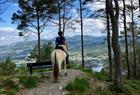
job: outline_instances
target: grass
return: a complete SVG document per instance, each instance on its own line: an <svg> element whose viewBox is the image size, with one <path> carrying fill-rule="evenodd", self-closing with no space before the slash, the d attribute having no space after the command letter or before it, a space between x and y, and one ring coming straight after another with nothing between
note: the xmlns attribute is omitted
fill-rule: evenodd
<svg viewBox="0 0 140 95"><path fill-rule="evenodd" d="M93 72L91 68L85 68L83 69L82 70L82 71L88 74L93 74Z"/></svg>
<svg viewBox="0 0 140 95"><path fill-rule="evenodd" d="M113 95L111 91L109 90L97 90L95 91L96 95Z"/></svg>
<svg viewBox="0 0 140 95"><path fill-rule="evenodd" d="M109 80L109 78L106 72L102 70L101 72L94 72L93 74L93 78L94 78L101 81L105 81Z"/></svg>
<svg viewBox="0 0 140 95"><path fill-rule="evenodd" d="M15 94L19 91L19 87L18 84L13 81L12 78L5 77L4 79L1 79L1 81L0 85L1 83L0 88L0 95L4 94L3 95L5 94L6 95L17 95Z"/></svg>
<svg viewBox="0 0 140 95"><path fill-rule="evenodd" d="M89 82L84 78L75 78L75 80L68 83L65 87L66 90L72 92L67 95L79 95L76 93L84 93L89 87Z"/></svg>
<svg viewBox="0 0 140 95"><path fill-rule="evenodd" d="M33 88L37 86L38 82L37 78L35 77L27 76L29 77L20 77L20 83L25 87L31 89L29 88Z"/></svg>
<svg viewBox="0 0 140 95"><path fill-rule="evenodd" d="M124 86L127 91L128 92L132 94L133 95L139 95L136 93L140 93L140 80L125 80L124 82Z"/></svg>
<svg viewBox="0 0 140 95"><path fill-rule="evenodd" d="M70 69L81 69L83 67L79 64L76 64L72 62L68 64L67 63L67 68Z"/></svg>
<svg viewBox="0 0 140 95"><path fill-rule="evenodd" d="M38 82L38 81L37 77L27 76L22 77L24 76L21 77L10 77L2 76L4 77L0 77L0 95L16 95L19 91L21 88L22 85L24 89L25 88L33 88L37 86Z"/></svg>

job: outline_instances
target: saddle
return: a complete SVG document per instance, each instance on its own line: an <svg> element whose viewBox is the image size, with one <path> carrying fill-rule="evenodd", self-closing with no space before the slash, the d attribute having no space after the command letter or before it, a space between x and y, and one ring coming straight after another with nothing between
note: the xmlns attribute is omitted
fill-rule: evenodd
<svg viewBox="0 0 140 95"><path fill-rule="evenodd" d="M65 52L67 56L66 57L66 64L70 63L69 62L68 60L69 56L67 52L66 52L62 46L57 45L56 44L55 49L59 49Z"/></svg>
<svg viewBox="0 0 140 95"><path fill-rule="evenodd" d="M62 46L57 45L56 44L55 49L59 49L65 52L65 51Z"/></svg>

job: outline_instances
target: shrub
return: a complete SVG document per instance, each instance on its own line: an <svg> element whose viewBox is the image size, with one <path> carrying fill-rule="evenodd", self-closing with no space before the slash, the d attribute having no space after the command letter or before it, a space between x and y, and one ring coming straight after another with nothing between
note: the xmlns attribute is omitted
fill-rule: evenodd
<svg viewBox="0 0 140 95"><path fill-rule="evenodd" d="M89 84L87 80L83 78L75 78L75 80L70 82L66 85L65 89L72 92L84 92L89 88ZM74 94L73 94L71 95L76 95Z"/></svg>
<svg viewBox="0 0 140 95"><path fill-rule="evenodd" d="M85 68L81 70L85 72L87 73L92 74L93 74L93 70L90 68Z"/></svg>
<svg viewBox="0 0 140 95"><path fill-rule="evenodd" d="M81 67L82 69L81 64L77 64L72 62L68 64L67 63L67 68L70 69L81 69Z"/></svg>
<svg viewBox="0 0 140 95"><path fill-rule="evenodd" d="M101 72L97 72L93 73L93 77L96 79L106 81L104 80L109 80L109 78L106 72L102 70Z"/></svg>
<svg viewBox="0 0 140 95"><path fill-rule="evenodd" d="M48 44L43 43L45 44L41 45L40 52L40 60L43 61L50 61L51 60L51 56L50 56L53 49L52 43L50 42L46 43ZM30 53L30 56L28 56L28 59L38 59L38 55L39 56L37 52L37 45L35 45L33 49Z"/></svg>
<svg viewBox="0 0 140 95"><path fill-rule="evenodd" d="M29 88L33 88L37 86L38 82L37 78L35 77L27 76L29 77L25 76L27 77L20 77L20 82L24 87Z"/></svg>
<svg viewBox="0 0 140 95"><path fill-rule="evenodd" d="M17 95L15 94L19 91L19 87L18 84L14 82L15 81L10 78L5 78L2 80L2 84L1 85L3 89L2 90L0 93L0 94L11 95Z"/></svg>
<svg viewBox="0 0 140 95"><path fill-rule="evenodd" d="M17 73L15 74L20 75L27 75L28 73L28 69L26 65L27 64L22 64L18 67L17 68Z"/></svg>
<svg viewBox="0 0 140 95"><path fill-rule="evenodd" d="M125 83L126 90L127 89L131 92L133 92L140 91L140 81L138 80L127 80L123 83Z"/></svg>
<svg viewBox="0 0 140 95"><path fill-rule="evenodd" d="M16 64L12 62L10 58L9 57L5 59L7 60L5 61L0 63L0 75L8 76L14 74L15 72Z"/></svg>

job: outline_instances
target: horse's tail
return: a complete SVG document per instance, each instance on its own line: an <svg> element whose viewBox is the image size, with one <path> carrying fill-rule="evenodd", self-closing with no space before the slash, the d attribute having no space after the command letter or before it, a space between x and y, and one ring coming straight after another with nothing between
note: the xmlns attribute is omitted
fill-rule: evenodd
<svg viewBox="0 0 140 95"><path fill-rule="evenodd" d="M57 81L59 74L59 72L58 61L56 57L56 51L54 56L55 60L54 67L53 69L53 73L55 81Z"/></svg>

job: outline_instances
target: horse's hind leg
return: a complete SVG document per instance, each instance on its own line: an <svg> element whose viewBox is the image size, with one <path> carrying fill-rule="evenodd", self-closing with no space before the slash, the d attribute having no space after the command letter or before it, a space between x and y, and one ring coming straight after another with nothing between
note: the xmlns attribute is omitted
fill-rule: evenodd
<svg viewBox="0 0 140 95"><path fill-rule="evenodd" d="M61 73L61 64L59 64L59 76L61 77L62 76Z"/></svg>
<svg viewBox="0 0 140 95"><path fill-rule="evenodd" d="M65 76L67 76L66 64L66 61L64 61L64 68Z"/></svg>

